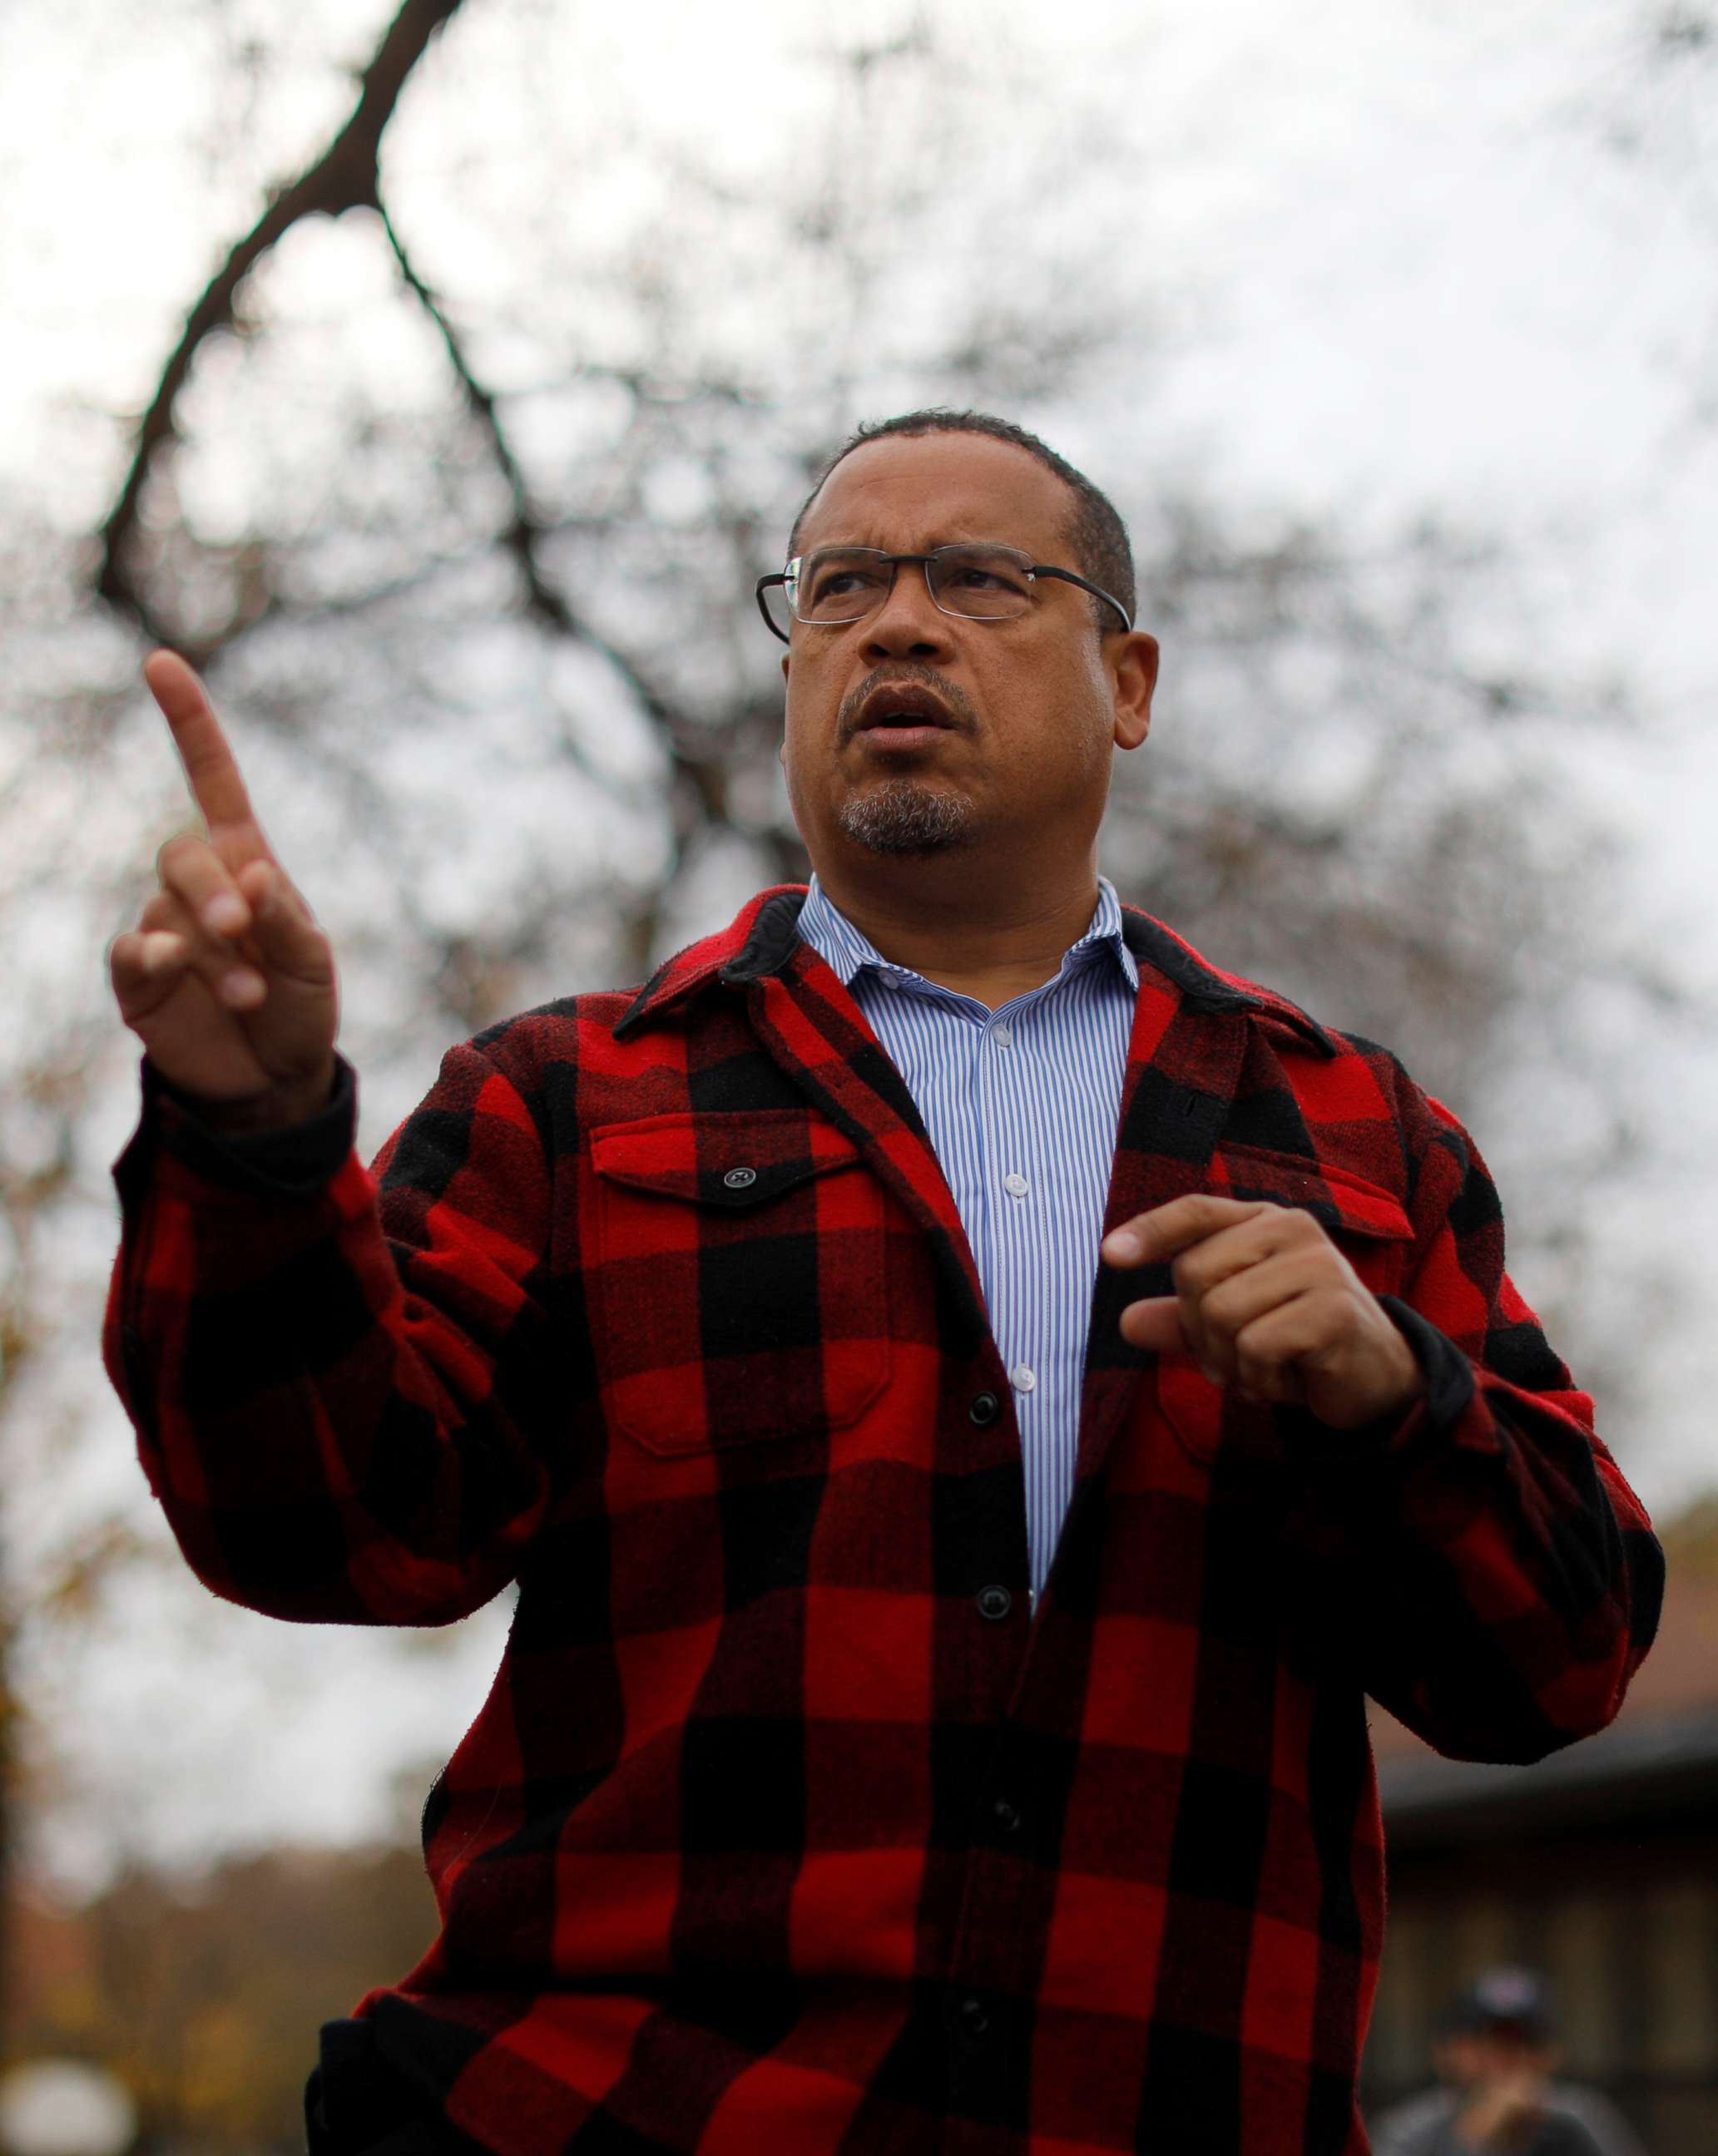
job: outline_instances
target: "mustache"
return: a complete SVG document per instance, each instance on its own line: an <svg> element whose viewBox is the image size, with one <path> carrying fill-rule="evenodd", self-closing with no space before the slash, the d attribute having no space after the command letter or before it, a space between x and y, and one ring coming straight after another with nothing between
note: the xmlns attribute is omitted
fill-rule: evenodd
<svg viewBox="0 0 1718 2156"><path fill-rule="evenodd" d="M842 701L837 713L837 738L841 742L851 737L856 728L862 708L880 691L892 687L921 687L935 694L962 726L970 727L976 724L976 715L967 696L954 682L928 665L910 661L900 661L857 685Z"/></svg>

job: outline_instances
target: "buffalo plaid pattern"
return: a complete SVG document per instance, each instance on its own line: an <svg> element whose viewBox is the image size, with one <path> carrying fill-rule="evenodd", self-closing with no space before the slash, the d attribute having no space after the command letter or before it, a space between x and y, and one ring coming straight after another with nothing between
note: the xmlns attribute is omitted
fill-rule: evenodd
<svg viewBox="0 0 1718 2156"><path fill-rule="evenodd" d="M438 1625L518 1583L517 1619L492 1694L430 1794L424 1836L442 1929L419 1967L327 2030L316 2115L329 2147L362 2145L414 2107L499 2155L1089 2156L1361 2156L1355 2082L1381 1943L1384 1860L1363 1702L1367 1692L1450 1753L1525 1761L1605 1724L1652 1634L1662 1573L1656 1543L1565 1370L1505 1276L1499 1203L1469 1139L1385 1054L1211 967L1147 916L1125 916L1141 976L1106 1224L1196 1189L1308 1209L1389 1306L1425 1368L1427 1397L1399 1423L1350 1435L1214 1391L1190 1360L1128 1348L1119 1312L1168 1275L1101 1273L1095 1287L1075 1491L1044 1594L1030 1602L1021 1467L1009 1393L954 1209L907 1091L831 970L796 936L800 891L779 889L666 966L641 992L551 1004L460 1047L368 1176L350 1152L350 1085L316 1127L224 1144L155 1081L118 1175L126 1220L106 1342L149 1476L191 1563L215 1592L288 1619Z"/></svg>

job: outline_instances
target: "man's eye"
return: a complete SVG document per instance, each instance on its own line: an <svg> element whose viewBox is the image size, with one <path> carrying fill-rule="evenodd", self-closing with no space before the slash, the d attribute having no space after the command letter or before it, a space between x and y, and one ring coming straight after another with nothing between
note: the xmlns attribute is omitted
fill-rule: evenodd
<svg viewBox="0 0 1718 2156"><path fill-rule="evenodd" d="M875 572L849 567L820 572L810 583L810 597L813 604L850 597L877 589L881 580Z"/></svg>
<svg viewBox="0 0 1718 2156"><path fill-rule="evenodd" d="M970 595L1024 597L1026 588L1026 581L1013 563L991 558L957 557L943 561L938 579L940 588Z"/></svg>

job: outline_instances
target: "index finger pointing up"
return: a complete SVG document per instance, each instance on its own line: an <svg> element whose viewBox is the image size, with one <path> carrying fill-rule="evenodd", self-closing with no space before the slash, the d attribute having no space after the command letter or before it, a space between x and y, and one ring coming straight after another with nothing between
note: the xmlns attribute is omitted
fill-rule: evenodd
<svg viewBox="0 0 1718 2156"><path fill-rule="evenodd" d="M213 834L219 826L256 825L256 819L239 767L198 675L183 659L167 649L157 649L144 661L144 678L169 725L194 798Z"/></svg>

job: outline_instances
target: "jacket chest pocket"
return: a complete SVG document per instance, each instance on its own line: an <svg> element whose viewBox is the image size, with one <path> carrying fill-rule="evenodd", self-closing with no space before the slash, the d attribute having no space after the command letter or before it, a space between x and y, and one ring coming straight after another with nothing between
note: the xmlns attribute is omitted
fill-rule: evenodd
<svg viewBox="0 0 1718 2156"><path fill-rule="evenodd" d="M595 1219L595 1346L609 1419L648 1450L667 1457L836 1429L855 1421L880 1394L889 1374L882 1194L849 1139L811 1111L790 1109L743 1114L672 1114L600 1128L591 1136Z"/></svg>
<svg viewBox="0 0 1718 2156"><path fill-rule="evenodd" d="M1219 1152L1216 1194L1298 1208L1313 1214L1368 1291L1381 1295L1401 1292L1414 1234L1398 1198L1358 1177L1290 1156L1237 1145ZM1283 1467L1292 1456L1294 1424L1308 1420L1304 1409L1277 1409L1211 1385L1191 1353L1160 1356L1155 1372L1158 1404L1186 1451L1196 1461L1218 1469L1238 1494L1246 1491L1258 1471Z"/></svg>

